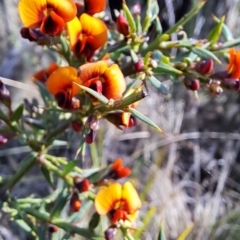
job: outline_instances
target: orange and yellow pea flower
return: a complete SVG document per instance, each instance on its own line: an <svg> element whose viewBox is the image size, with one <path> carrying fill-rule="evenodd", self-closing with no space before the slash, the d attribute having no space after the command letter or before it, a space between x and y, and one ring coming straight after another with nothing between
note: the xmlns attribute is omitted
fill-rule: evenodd
<svg viewBox="0 0 240 240"><path fill-rule="evenodd" d="M84 0L84 4L85 12L89 14L90 15L92 15L96 13L103 12L101 11L105 10L107 2L105 1L107 0Z"/></svg>
<svg viewBox="0 0 240 240"><path fill-rule="evenodd" d="M80 74L79 76L82 82L86 87L95 88L100 82L102 92L101 92L106 98L111 99L117 100L121 98L124 91L125 91L126 87L126 83L123 75L118 65L116 64L109 64L108 61L103 60L98 62L88 63L83 65L79 68L80 70Z"/></svg>
<svg viewBox="0 0 240 240"><path fill-rule="evenodd" d="M20 0L18 6L20 18L24 26L28 28L33 29L40 28L41 33L47 34L53 36L59 35L64 29L65 23L71 21L75 17L77 13L77 9L75 4L73 0L60 0L62 1L54 0Z"/></svg>
<svg viewBox="0 0 240 240"><path fill-rule="evenodd" d="M141 201L137 192L133 185L129 182L127 182L122 185L119 183L111 183L106 187L102 187L97 194L95 198L95 208L99 215L105 215L109 214L110 219L112 224L116 224L120 220L134 222L138 215L138 211L141 207Z"/></svg>
<svg viewBox="0 0 240 240"><path fill-rule="evenodd" d="M236 51L236 49L234 48L232 48L228 50L229 58L230 56L229 61L229 63L227 67L227 70L230 75L231 78L234 79L239 79L240 77L240 51Z"/></svg>
<svg viewBox="0 0 240 240"><path fill-rule="evenodd" d="M110 64L106 61L99 61L97 62L84 64L78 69L70 66L64 67L60 67L51 73L46 82L46 86L49 92L56 96L60 97L63 102L66 100L69 101L77 94L82 90L77 84L81 84L88 87L95 89L97 85L98 92L102 93L106 98L116 100L122 98L122 93L126 90L126 85L124 77L120 69L117 64Z"/></svg>
<svg viewBox="0 0 240 240"><path fill-rule="evenodd" d="M95 51L104 45L107 41L107 28L104 22L101 20L97 18L91 16L85 13L82 13L79 19L76 17L71 21L67 23L67 26L69 38L71 49L75 54L78 57L84 57L89 61L90 61Z"/></svg>
<svg viewBox="0 0 240 240"><path fill-rule="evenodd" d="M78 93L82 90L81 89L77 84L81 84L82 82L78 76L78 72L76 68L69 66L65 67L60 67L54 71L52 73L49 77L46 82L46 86L49 92L53 94L55 97L57 101L59 106L65 108L70 108L72 102L72 98Z"/></svg>

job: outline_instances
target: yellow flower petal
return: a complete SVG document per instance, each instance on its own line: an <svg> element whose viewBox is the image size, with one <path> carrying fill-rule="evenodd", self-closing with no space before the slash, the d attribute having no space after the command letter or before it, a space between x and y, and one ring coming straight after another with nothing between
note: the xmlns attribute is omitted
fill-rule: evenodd
<svg viewBox="0 0 240 240"><path fill-rule="evenodd" d="M132 184L131 182L127 182L123 185L122 190L122 200L125 201L125 206L124 204L123 208L126 212L130 213L130 214L135 212L141 208L141 201L138 194L136 190Z"/></svg>
<svg viewBox="0 0 240 240"><path fill-rule="evenodd" d="M82 33L86 36L92 36L92 38L89 38L87 44L91 45L92 49L96 50L104 45L107 40L107 28L105 24L102 20L96 18L84 13L80 16L80 20L82 27Z"/></svg>
<svg viewBox="0 0 240 240"><path fill-rule="evenodd" d="M95 207L97 212L101 215L105 215L111 211L111 210L115 209L115 205L118 204L121 199L122 193L122 188L121 184L117 183L113 183L107 187L102 187L97 194L95 198Z"/></svg>
<svg viewBox="0 0 240 240"><path fill-rule="evenodd" d="M68 22L67 23L67 27L68 33L71 49L72 50L73 50L76 44L80 39L81 31L82 31L82 27L80 22L78 18L77 17L73 17L75 18Z"/></svg>
<svg viewBox="0 0 240 240"><path fill-rule="evenodd" d="M126 83L123 75L118 65L117 64L113 64L104 72L103 77L105 80L105 82L103 84L103 95L107 97L109 99L113 98L112 99L116 100L121 98L124 91L125 91L126 87Z"/></svg>
<svg viewBox="0 0 240 240"><path fill-rule="evenodd" d="M30 28L36 28L40 27L42 19L43 19L44 15L44 10L46 10L47 6L47 1L45 0L20 0L18 4L18 9L20 17L20 18L24 26Z"/></svg>
<svg viewBox="0 0 240 240"><path fill-rule="evenodd" d="M60 0L62 1L56 0L47 0L47 7L52 10L64 20L64 22L66 22L70 21L76 16L77 12L77 8L73 0Z"/></svg>

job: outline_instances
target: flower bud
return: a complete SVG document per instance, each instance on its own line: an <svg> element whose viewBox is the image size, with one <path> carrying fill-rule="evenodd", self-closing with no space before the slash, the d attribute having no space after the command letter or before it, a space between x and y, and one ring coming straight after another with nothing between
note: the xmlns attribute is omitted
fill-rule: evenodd
<svg viewBox="0 0 240 240"><path fill-rule="evenodd" d="M74 177L74 185L75 187L79 192L80 193L84 192L89 191L90 187L90 183L88 179L84 178L84 179L79 178L81 177Z"/></svg>
<svg viewBox="0 0 240 240"><path fill-rule="evenodd" d="M141 5L138 3L137 3L133 6L132 10L132 14L135 15L140 15L141 13Z"/></svg>
<svg viewBox="0 0 240 240"><path fill-rule="evenodd" d="M116 23L118 32L124 35L125 36L129 35L129 25L127 21L123 15L122 14L119 14L118 18L117 16L117 20Z"/></svg>
<svg viewBox="0 0 240 240"><path fill-rule="evenodd" d="M73 192L73 193L70 200L70 206L71 212L78 212L80 210L81 206L81 202L78 196L78 193L77 192Z"/></svg>
<svg viewBox="0 0 240 240"><path fill-rule="evenodd" d="M144 70L144 66L142 60L138 60L135 64L134 62L134 69L136 72L140 72Z"/></svg>
<svg viewBox="0 0 240 240"><path fill-rule="evenodd" d="M10 109L11 107L11 99L9 90L7 89L4 83L0 80L0 102L6 106L6 107Z"/></svg>
<svg viewBox="0 0 240 240"><path fill-rule="evenodd" d="M200 86L199 80L191 78L192 77L185 77L183 81L183 82L187 89L194 91L195 91L199 90Z"/></svg>
<svg viewBox="0 0 240 240"><path fill-rule="evenodd" d="M226 79L222 79L221 82L221 86L226 89L230 91L238 91L240 88L240 84L239 80L228 78L224 78Z"/></svg>
<svg viewBox="0 0 240 240"><path fill-rule="evenodd" d="M57 232L58 228L57 226L53 225L49 225L48 228L49 233L53 233Z"/></svg>
<svg viewBox="0 0 240 240"><path fill-rule="evenodd" d="M89 133L87 134L86 134L85 138L85 142L88 144L90 144L95 140L97 133L98 132L91 129Z"/></svg>
<svg viewBox="0 0 240 240"><path fill-rule="evenodd" d="M0 136L0 146L1 146L7 143L8 141L8 139L1 135Z"/></svg>
<svg viewBox="0 0 240 240"><path fill-rule="evenodd" d="M96 115L93 115L89 117L86 123L86 126L93 130L93 131L97 131L99 128L99 120Z"/></svg>
<svg viewBox="0 0 240 240"><path fill-rule="evenodd" d="M195 66L195 70L199 73L203 75L209 74L213 71L214 63L212 59L207 59L209 60L203 60L197 63L196 68Z"/></svg>
<svg viewBox="0 0 240 240"><path fill-rule="evenodd" d="M71 125L73 130L76 132L80 132L81 131L83 126L81 122L76 121L72 121Z"/></svg>
<svg viewBox="0 0 240 240"><path fill-rule="evenodd" d="M105 238L106 240L110 240L114 239L117 233L117 228L115 227L109 227L104 233Z"/></svg>
<svg viewBox="0 0 240 240"><path fill-rule="evenodd" d="M210 83L208 88L209 92L215 96L220 96L223 91L223 89L221 87L219 82L214 82Z"/></svg>

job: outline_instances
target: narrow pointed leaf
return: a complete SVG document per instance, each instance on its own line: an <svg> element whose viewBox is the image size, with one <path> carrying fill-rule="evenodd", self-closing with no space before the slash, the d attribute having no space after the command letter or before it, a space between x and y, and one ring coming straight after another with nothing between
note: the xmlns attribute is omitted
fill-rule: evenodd
<svg viewBox="0 0 240 240"><path fill-rule="evenodd" d="M208 39L211 43L212 44L216 43L219 39L220 36L222 32L224 20L225 20L225 16L223 16L219 22L217 24L212 30L208 36Z"/></svg>
<svg viewBox="0 0 240 240"><path fill-rule="evenodd" d="M95 91L90 88L84 86L76 83L73 83L77 85L90 94L99 100L101 103L106 104L110 101L106 98L106 97L99 93Z"/></svg>
<svg viewBox="0 0 240 240"><path fill-rule="evenodd" d="M19 121L23 114L24 108L24 104L20 104L17 108L18 109L15 109L10 118L11 123L12 122L16 122Z"/></svg>
<svg viewBox="0 0 240 240"><path fill-rule="evenodd" d="M154 87L162 93L162 94L167 95L169 92L168 88L161 83L158 79L153 76L149 77L148 79Z"/></svg>
<svg viewBox="0 0 240 240"><path fill-rule="evenodd" d="M139 58L136 53L132 50L130 50L130 52L133 62L136 63L139 61Z"/></svg>
<svg viewBox="0 0 240 240"><path fill-rule="evenodd" d="M220 50L228 48L234 47L240 44L240 38L236 38L236 39L226 42L220 47L217 49L215 50Z"/></svg>
<svg viewBox="0 0 240 240"><path fill-rule="evenodd" d="M159 67L157 67L152 70L154 74L158 75L165 74L181 75L182 73L183 72L173 67L168 64L166 64L162 62L157 66Z"/></svg>
<svg viewBox="0 0 240 240"><path fill-rule="evenodd" d="M232 40L233 39L233 35L231 31L226 24L223 23L222 26L222 34L226 41ZM221 19L220 19L215 16L213 16L213 20L218 23L221 22Z"/></svg>
<svg viewBox="0 0 240 240"><path fill-rule="evenodd" d="M48 171L43 165L41 168L41 170L44 176L47 181L51 186L53 189L54 187L54 181L53 177L52 172Z"/></svg>
<svg viewBox="0 0 240 240"><path fill-rule="evenodd" d="M64 188L59 195L55 204L50 214L52 218L53 217L58 217L60 214L65 205L70 194L70 193L68 189L69 188Z"/></svg>
<svg viewBox="0 0 240 240"><path fill-rule="evenodd" d="M140 112L137 110L133 108L129 107L128 111L134 116L139 119L143 122L144 122L155 129L160 133L165 134L162 130L162 129L158 127L155 123Z"/></svg>
<svg viewBox="0 0 240 240"><path fill-rule="evenodd" d="M90 230L94 230L98 225L100 221L100 216L96 211L92 216L92 217L89 223L89 226L88 226Z"/></svg>
<svg viewBox="0 0 240 240"><path fill-rule="evenodd" d="M158 235L158 239L156 240L167 240L166 235L165 237L165 233L162 225L161 227Z"/></svg>
<svg viewBox="0 0 240 240"><path fill-rule="evenodd" d="M156 17L155 21L156 31L158 34L162 34L163 31L161 22L160 21L159 17Z"/></svg>
<svg viewBox="0 0 240 240"><path fill-rule="evenodd" d="M200 57L204 59L210 59L208 58L212 59L218 63L221 64L221 62L214 53L213 53L206 49L198 47L194 47L191 49L193 53L194 53Z"/></svg>
<svg viewBox="0 0 240 240"><path fill-rule="evenodd" d="M63 175L66 175L72 171L77 164L77 161L72 161L68 162L68 164L64 167L63 171Z"/></svg>
<svg viewBox="0 0 240 240"><path fill-rule="evenodd" d="M33 230L31 228L24 220L20 219L16 219L15 222L23 229L27 232L31 232Z"/></svg>
<svg viewBox="0 0 240 240"><path fill-rule="evenodd" d="M88 177L89 182L94 184L95 183L96 183L104 179L104 178L109 171L109 170L108 166L107 168L105 168L101 170L98 170L100 171L94 173L89 176Z"/></svg>
<svg viewBox="0 0 240 240"><path fill-rule="evenodd" d="M122 5L123 9L125 15L130 28L131 33L135 33L136 31L136 24L134 20L133 16L125 2L124 1Z"/></svg>

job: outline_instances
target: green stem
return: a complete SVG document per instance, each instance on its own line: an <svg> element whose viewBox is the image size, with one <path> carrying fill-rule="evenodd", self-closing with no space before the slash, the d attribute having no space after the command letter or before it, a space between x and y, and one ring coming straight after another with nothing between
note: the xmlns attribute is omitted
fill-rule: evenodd
<svg viewBox="0 0 240 240"><path fill-rule="evenodd" d="M120 100L115 101L113 105L114 106L106 106L105 104L101 104L92 109L92 112L94 112L98 111L104 113L111 112L117 110L121 110L135 102L136 102L146 97L147 95L147 94L144 90L140 89L134 93Z"/></svg>
<svg viewBox="0 0 240 240"><path fill-rule="evenodd" d="M45 159L41 162L47 169L48 170L54 173L59 177L66 181L66 182L69 186L73 186L73 184L72 177L71 177L68 175L64 175L63 171L59 170L59 168L54 165L49 161Z"/></svg>
<svg viewBox="0 0 240 240"><path fill-rule="evenodd" d="M6 190L10 190L14 187L16 183L18 183L21 178L33 167L36 162L36 158L38 154L36 152L32 152L24 159L23 159L21 164L18 169L19 169L10 179L7 183L5 187Z"/></svg>
<svg viewBox="0 0 240 240"><path fill-rule="evenodd" d="M124 237L129 240L135 240L135 239L129 231L128 228L124 225L125 224L121 222L120 228Z"/></svg>
<svg viewBox="0 0 240 240"><path fill-rule="evenodd" d="M44 155L47 160L51 161L51 162L56 164L57 163L61 165L62 165L66 166L69 162L65 159L61 157L57 157L47 154ZM84 173L83 172L81 168L80 170L80 168L76 166L72 169L76 172L80 174Z"/></svg>
<svg viewBox="0 0 240 240"><path fill-rule="evenodd" d="M102 236L91 232L88 229L80 228L71 224L66 221L56 218L51 219L49 214L44 212L40 212L31 208L26 208L22 210L24 211L28 214L43 222L51 223L52 224L59 227L60 228L64 229L66 232L75 233L87 238L87 239L98 240L102 240L106 239Z"/></svg>

